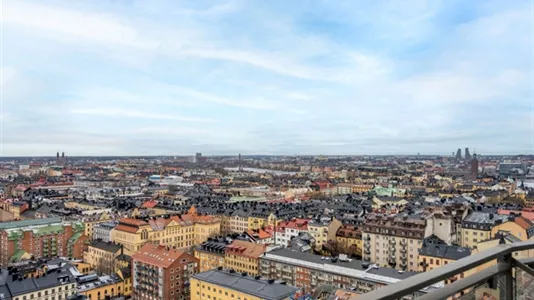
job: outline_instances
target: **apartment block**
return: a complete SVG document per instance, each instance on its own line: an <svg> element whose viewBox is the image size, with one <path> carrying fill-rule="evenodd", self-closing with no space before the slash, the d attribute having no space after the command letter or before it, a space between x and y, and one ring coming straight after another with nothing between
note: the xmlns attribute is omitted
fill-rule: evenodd
<svg viewBox="0 0 534 300"><path fill-rule="evenodd" d="M402 216L386 216L373 214L369 216L364 224L363 235L364 252L363 257L365 261L371 262L383 267L389 267L407 271L418 271L418 249L420 248L425 237L426 220L420 216L414 215L410 216L406 215Z"/></svg>
<svg viewBox="0 0 534 300"><path fill-rule="evenodd" d="M84 235L84 224L81 222L63 222L61 218L46 218L44 219L38 219L0 223L0 264L5 267L11 262L15 262L24 257L29 257L33 256L35 258L60 256L64 257L83 258L83 253L87 248L86 242L88 237Z"/></svg>
<svg viewBox="0 0 534 300"><path fill-rule="evenodd" d="M223 270L223 268L216 269L193 275L191 281L191 300L214 300L216 299L225 300L286 300L293 299L299 289L291 286L270 280L263 280L258 276L252 277L244 273L239 273L232 270Z"/></svg>
<svg viewBox="0 0 534 300"><path fill-rule="evenodd" d="M285 248L271 251L260 257L260 275L265 278L283 281L289 285L297 287L302 289L304 293L308 293L314 290L320 286L326 285L338 288L354 288L356 292L363 293L380 288L380 287L398 282L416 274L415 272L401 272L392 268L382 268L374 264L362 261L345 258L329 258L307 253L298 252ZM428 293L440 287L437 285L426 288L415 293L415 295L420 295Z"/></svg>
<svg viewBox="0 0 534 300"><path fill-rule="evenodd" d="M266 251L266 246L264 245L239 240L235 240L225 248L225 264L226 268L234 270L241 273L245 273L255 275L259 275L259 257Z"/></svg>
<svg viewBox="0 0 534 300"><path fill-rule="evenodd" d="M185 252L175 250L165 246L159 246L151 244L145 244L137 253L132 256L132 299L136 300L162 299L160 300L183 299L189 299L189 288L188 284L190 279L193 274L198 273L199 267L198 265L199 261L193 256Z"/></svg>

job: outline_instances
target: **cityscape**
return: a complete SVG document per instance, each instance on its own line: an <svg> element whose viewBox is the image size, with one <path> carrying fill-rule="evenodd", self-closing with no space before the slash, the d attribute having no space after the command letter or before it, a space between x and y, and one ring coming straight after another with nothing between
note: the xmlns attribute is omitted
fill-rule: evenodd
<svg viewBox="0 0 534 300"><path fill-rule="evenodd" d="M0 261L3 271L0 292L5 299L211 299L233 299L356 299L368 293L496 247L534 239L534 155L505 157L472 153L466 148L445 156L246 156L205 156L201 153L179 157L73 157L62 151L51 157L3 158L1 164L0 234L1 238ZM492 267L497 262L489 262L411 293L406 299L427 295L457 281ZM461 295L479 299L486 295L500 296L497 287L478 287ZM534 248L513 254L516 259L533 258ZM529 277L524 286L534 286L534 277ZM522 292L527 295L533 291L525 288Z"/></svg>
<svg viewBox="0 0 534 300"><path fill-rule="evenodd" d="M534 300L534 0L455 1L451 0L96 0L0 0L0 300Z"/></svg>

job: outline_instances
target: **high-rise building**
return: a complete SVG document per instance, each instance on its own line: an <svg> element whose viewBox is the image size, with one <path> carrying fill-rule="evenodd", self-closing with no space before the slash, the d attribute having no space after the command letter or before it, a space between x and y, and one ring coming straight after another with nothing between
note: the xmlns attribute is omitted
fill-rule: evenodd
<svg viewBox="0 0 534 300"><path fill-rule="evenodd" d="M471 161L471 168L470 173L472 178L474 179L478 178L479 168L479 164L476 153L473 155L473 159Z"/></svg>
<svg viewBox="0 0 534 300"><path fill-rule="evenodd" d="M457 160L461 160L462 157L461 150L459 147L456 153L456 158Z"/></svg>
<svg viewBox="0 0 534 300"><path fill-rule="evenodd" d="M469 151L469 148L466 147L465 150L465 159L466 161L470 161L471 159L471 155Z"/></svg>

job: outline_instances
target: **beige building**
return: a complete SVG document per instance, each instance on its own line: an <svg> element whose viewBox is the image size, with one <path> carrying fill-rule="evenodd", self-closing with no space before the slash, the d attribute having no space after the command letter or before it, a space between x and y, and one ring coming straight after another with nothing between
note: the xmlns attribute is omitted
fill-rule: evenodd
<svg viewBox="0 0 534 300"><path fill-rule="evenodd" d="M230 226L230 231L233 232L238 233L242 233L248 230L248 218L249 218L246 212L242 211L237 211L229 218Z"/></svg>
<svg viewBox="0 0 534 300"><path fill-rule="evenodd" d="M312 235L315 240L315 244L316 250L321 251L323 245L330 241L336 241L336 234L338 230L342 225L340 221L335 218L329 217L321 217L323 218L313 219L308 222L308 232Z"/></svg>
<svg viewBox="0 0 534 300"><path fill-rule="evenodd" d="M364 253L364 261L372 262L384 267L390 267L402 270L418 271L418 251L425 237L426 221L420 218L414 218L394 216L370 215L367 219L363 229Z"/></svg>

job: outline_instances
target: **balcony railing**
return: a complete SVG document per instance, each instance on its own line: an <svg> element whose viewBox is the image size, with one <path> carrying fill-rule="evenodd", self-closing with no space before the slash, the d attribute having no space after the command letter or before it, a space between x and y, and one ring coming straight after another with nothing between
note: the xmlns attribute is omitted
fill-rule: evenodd
<svg viewBox="0 0 534 300"><path fill-rule="evenodd" d="M534 265L534 256L519 261L512 256L516 252L534 249L534 240L510 244L501 244L493 248L446 265L405 279L397 283L385 286L359 296L356 300L382 300L409 299L420 290L453 277L476 268L497 259L497 263L482 270L427 294L416 298L418 300L433 300L446 299L454 295L458 299L475 299L476 290L495 291L499 296L495 299L518 300L528 299L529 295L534 295L534 269L528 266Z"/></svg>

